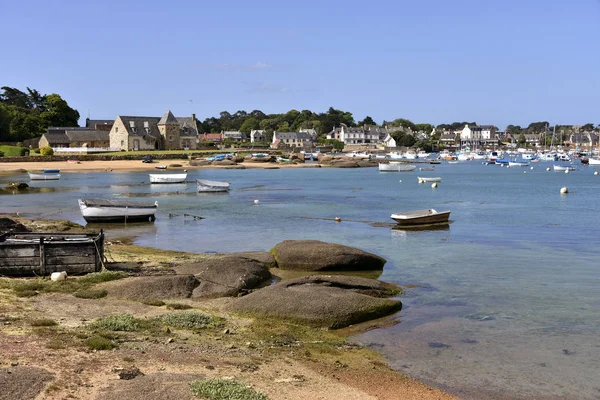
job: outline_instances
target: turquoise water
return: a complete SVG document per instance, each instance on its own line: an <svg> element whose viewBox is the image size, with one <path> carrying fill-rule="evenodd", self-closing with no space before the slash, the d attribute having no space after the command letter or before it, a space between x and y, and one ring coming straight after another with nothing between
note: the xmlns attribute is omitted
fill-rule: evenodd
<svg viewBox="0 0 600 400"><path fill-rule="evenodd" d="M352 339L383 353L397 370L467 398L600 399L600 341L600 273L598 269L600 226L600 176L593 175L594 168L578 166L579 170L566 174L545 170L551 163L540 163L532 169L483 166L479 161L454 165L441 164L434 171L402 173L380 173L375 169L201 170L188 173L189 184L149 186L147 173L63 173L60 181L30 183L46 192L34 195L0 195L0 211L32 217L66 218L84 224L75 200L82 197L153 199L160 203L156 223L108 226L108 235L138 234L137 244L199 253L266 250L285 239L315 239L353 246L378 254L389 260L380 279L405 285L404 308L397 316L400 323L392 327L370 331ZM452 211L451 224L447 230L423 231L397 231L389 228L391 213L425 208ZM230 181L232 189L228 194L196 194L194 178ZM438 189L417 182L417 175L443 177ZM18 179L27 180L24 174L0 177L0 184ZM562 196L558 191L566 185L571 193ZM340 216L342 223L331 221Z"/></svg>

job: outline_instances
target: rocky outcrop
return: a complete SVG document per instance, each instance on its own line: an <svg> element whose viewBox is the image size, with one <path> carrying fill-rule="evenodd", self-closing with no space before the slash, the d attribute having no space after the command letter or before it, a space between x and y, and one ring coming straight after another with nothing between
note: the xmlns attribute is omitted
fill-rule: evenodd
<svg viewBox="0 0 600 400"><path fill-rule="evenodd" d="M174 268L176 272L182 274L193 274L200 283L194 290L191 297L198 298L210 298L242 295L269 282L271 278L271 274L265 262L256 259L260 257L271 264L272 260L260 255L253 256L251 252L248 256L241 256L239 253L235 255L229 255L219 258L207 260L196 263L182 265Z"/></svg>
<svg viewBox="0 0 600 400"><path fill-rule="evenodd" d="M137 277L109 282L101 286L108 291L109 296L127 299L152 299L187 298L191 297L194 290L200 283L193 275L169 275L165 276Z"/></svg>
<svg viewBox="0 0 600 400"><path fill-rule="evenodd" d="M386 260L374 254L344 245L329 243L313 240L287 240L276 245L270 252L274 257L279 268L287 270L316 271L338 270L340 271L363 270L379 270L383 268Z"/></svg>
<svg viewBox="0 0 600 400"><path fill-rule="evenodd" d="M317 327L340 328L353 324L381 317L399 311L402 307L401 301L384 298L401 293L399 288L393 285L379 281L364 278L345 276L328 276L320 275L300 278L283 282L261 289L233 302L227 306L228 310L233 312L254 314L264 317L285 319Z"/></svg>
<svg viewBox="0 0 600 400"><path fill-rule="evenodd" d="M219 166L230 166L237 165L237 163L231 160L225 159L223 160L216 160L212 162L212 165Z"/></svg>
<svg viewBox="0 0 600 400"><path fill-rule="evenodd" d="M189 163L190 166L202 166L211 165L211 163L212 162L201 159L197 159L193 160L190 160Z"/></svg>

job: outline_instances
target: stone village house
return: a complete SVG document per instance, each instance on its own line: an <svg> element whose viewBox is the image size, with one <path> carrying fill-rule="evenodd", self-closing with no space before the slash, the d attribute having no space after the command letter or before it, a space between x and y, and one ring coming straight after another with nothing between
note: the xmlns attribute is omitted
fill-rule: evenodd
<svg viewBox="0 0 600 400"><path fill-rule="evenodd" d="M163 150L196 149L198 145L198 134L195 113L190 117L175 117L169 109L162 118L152 117L124 116L117 116L110 131L110 147L128 151L149 150Z"/></svg>

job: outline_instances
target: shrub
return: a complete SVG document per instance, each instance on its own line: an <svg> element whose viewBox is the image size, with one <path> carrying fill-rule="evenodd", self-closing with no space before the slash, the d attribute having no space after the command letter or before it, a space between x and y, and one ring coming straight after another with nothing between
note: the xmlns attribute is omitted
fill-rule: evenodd
<svg viewBox="0 0 600 400"><path fill-rule="evenodd" d="M266 400L269 398L264 394L256 391L252 388L241 383L232 380L218 379L210 379L206 380L198 380L191 383L191 391L195 396L211 400Z"/></svg>
<svg viewBox="0 0 600 400"><path fill-rule="evenodd" d="M116 280L124 278L127 276L124 272L118 271L110 271L106 270L100 272L90 273L79 279L80 283L89 284L94 284Z"/></svg>
<svg viewBox="0 0 600 400"><path fill-rule="evenodd" d="M112 331L135 331L140 329L140 325L139 321L135 319L132 315L128 314L120 314L99 319L91 323L89 327L97 329Z"/></svg>
<svg viewBox="0 0 600 400"><path fill-rule="evenodd" d="M0 157L4 157L4 152L0 151Z"/></svg>
<svg viewBox="0 0 600 400"><path fill-rule="evenodd" d="M165 305L165 302L161 300L152 298L150 299L144 299L140 301L143 304L147 305L160 307Z"/></svg>
<svg viewBox="0 0 600 400"><path fill-rule="evenodd" d="M40 154L40 149L38 148L34 149L33 148L33 153L38 154Z"/></svg>
<svg viewBox="0 0 600 400"><path fill-rule="evenodd" d="M45 146L41 148L40 149L40 154L43 156L50 156L54 154L53 148L49 146Z"/></svg>
<svg viewBox="0 0 600 400"><path fill-rule="evenodd" d="M172 327L183 329L203 329L215 327L221 324L220 319L197 312L193 311L186 311L186 312L167 314L160 317L162 322Z"/></svg>
<svg viewBox="0 0 600 400"><path fill-rule="evenodd" d="M192 308L190 305L178 303L170 303L172 304L167 304L167 308L169 309L178 310L183 310Z"/></svg>
<svg viewBox="0 0 600 400"><path fill-rule="evenodd" d="M110 340L101 336L92 336L84 341L84 343L89 349L94 350L110 350L117 346Z"/></svg>
<svg viewBox="0 0 600 400"><path fill-rule="evenodd" d="M31 326L36 327L46 327L55 326L59 324L55 321L51 319L38 319L36 320L32 320L30 323Z"/></svg>
<svg viewBox="0 0 600 400"><path fill-rule="evenodd" d="M102 289L85 289L75 292L74 295L76 297L86 299L97 299L101 298L106 297L108 293L106 290Z"/></svg>
<svg viewBox="0 0 600 400"><path fill-rule="evenodd" d="M3 154L3 156L10 157L21 156L25 156L29 154L29 149L24 147L17 146L13 146L3 145L5 146L0 146L0 150Z"/></svg>

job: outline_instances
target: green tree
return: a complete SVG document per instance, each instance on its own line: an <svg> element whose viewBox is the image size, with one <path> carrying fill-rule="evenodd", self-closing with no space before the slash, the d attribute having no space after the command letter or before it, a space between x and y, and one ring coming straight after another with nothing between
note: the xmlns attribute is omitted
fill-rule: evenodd
<svg viewBox="0 0 600 400"><path fill-rule="evenodd" d="M357 124L358 126L371 125L376 125L375 121L369 116L366 116L363 120L358 122Z"/></svg>
<svg viewBox="0 0 600 400"><path fill-rule="evenodd" d="M60 95L56 94L46 95L43 103L44 109L40 115L46 126L65 127L71 127L78 126L78 122L80 115L78 111L69 107L66 101L62 99Z"/></svg>
<svg viewBox="0 0 600 400"><path fill-rule="evenodd" d="M520 146L525 146L526 144L526 138L524 133L522 132L521 132L518 137L517 144Z"/></svg>
<svg viewBox="0 0 600 400"><path fill-rule="evenodd" d="M240 128L241 132L249 134L252 130L258 130L260 127L259 121L255 118L254 117L250 117L246 119L245 119Z"/></svg>

